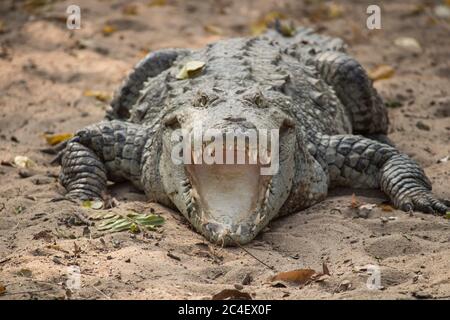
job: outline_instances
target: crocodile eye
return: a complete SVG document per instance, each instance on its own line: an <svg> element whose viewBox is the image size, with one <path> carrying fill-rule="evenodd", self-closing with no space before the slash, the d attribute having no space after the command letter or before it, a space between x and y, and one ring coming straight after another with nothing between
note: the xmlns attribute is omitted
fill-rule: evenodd
<svg viewBox="0 0 450 320"><path fill-rule="evenodd" d="M196 95L193 105L195 106L193 107L202 108L206 107L209 101L209 97L204 93L200 92Z"/></svg>
<svg viewBox="0 0 450 320"><path fill-rule="evenodd" d="M208 104L209 104L218 99L218 96L216 95L209 95L205 93L201 92L199 92L196 97L194 102L194 106L198 108L204 108L208 106Z"/></svg>
<svg viewBox="0 0 450 320"><path fill-rule="evenodd" d="M259 107L263 108L266 107L266 103L265 99L260 91L256 91L256 92L249 94L244 97L244 99Z"/></svg>

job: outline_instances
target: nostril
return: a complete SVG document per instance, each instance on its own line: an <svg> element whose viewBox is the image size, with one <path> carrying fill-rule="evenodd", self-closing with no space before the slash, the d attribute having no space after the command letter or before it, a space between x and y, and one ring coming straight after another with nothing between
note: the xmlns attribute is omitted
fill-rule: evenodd
<svg viewBox="0 0 450 320"><path fill-rule="evenodd" d="M288 118L285 118L282 123L280 127L280 133L285 133L291 129L293 129L295 127L295 123L292 119Z"/></svg>

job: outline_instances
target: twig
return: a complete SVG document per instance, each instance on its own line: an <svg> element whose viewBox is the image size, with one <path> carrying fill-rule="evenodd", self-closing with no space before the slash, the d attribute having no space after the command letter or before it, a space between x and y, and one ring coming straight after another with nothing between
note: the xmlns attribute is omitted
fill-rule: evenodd
<svg viewBox="0 0 450 320"><path fill-rule="evenodd" d="M85 224L89 226L93 225L93 223L86 217L80 212L79 211L75 211L73 214Z"/></svg>
<svg viewBox="0 0 450 320"><path fill-rule="evenodd" d="M29 294L42 292L47 291L53 290L53 288L47 288L45 289L36 290L28 291L11 292L9 292L3 293L2 296L12 295L25 294Z"/></svg>
<svg viewBox="0 0 450 320"><path fill-rule="evenodd" d="M93 288L104 296L109 300L111 300L111 297L110 297L103 292L101 290L94 286L91 287Z"/></svg>
<svg viewBox="0 0 450 320"><path fill-rule="evenodd" d="M245 248L238 242L232 238L228 235L225 235L229 238L238 246L245 252L257 261L263 265L271 270L276 271L276 269L274 267L267 264L255 256Z"/></svg>
<svg viewBox="0 0 450 320"><path fill-rule="evenodd" d="M12 256L8 257L7 257L1 260L0 259L0 264L2 264L11 260L12 258Z"/></svg>

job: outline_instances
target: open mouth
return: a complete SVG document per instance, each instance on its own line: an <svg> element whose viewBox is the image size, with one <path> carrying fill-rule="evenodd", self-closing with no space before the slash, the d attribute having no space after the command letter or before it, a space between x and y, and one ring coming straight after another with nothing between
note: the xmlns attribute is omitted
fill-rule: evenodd
<svg viewBox="0 0 450 320"><path fill-rule="evenodd" d="M202 138L206 135L190 135L192 131L182 138L181 142L177 139L170 141L178 141L169 145L164 155L176 156L177 161L172 161L173 165L166 165L167 161L162 161L161 171L167 178L165 188L176 206L198 231L210 241L222 245L244 244L250 242L277 214L290 192L294 167L294 157L291 151L295 141L294 130L288 130L283 126L279 136L272 131L270 137L265 138L261 130L257 131L258 139L251 139L251 133L245 132L246 136L240 140L236 138L235 143L228 143L228 133L218 134L219 139ZM236 131L230 130L235 137L239 137Z"/></svg>
<svg viewBox="0 0 450 320"><path fill-rule="evenodd" d="M212 240L219 242L229 242L237 241L242 243L245 237L251 238L265 217L265 212L269 209L272 192L271 186L272 176L261 175L261 165L258 161L256 164L191 164L185 165L187 176L185 183L183 195L188 213L197 215L201 221L201 226Z"/></svg>

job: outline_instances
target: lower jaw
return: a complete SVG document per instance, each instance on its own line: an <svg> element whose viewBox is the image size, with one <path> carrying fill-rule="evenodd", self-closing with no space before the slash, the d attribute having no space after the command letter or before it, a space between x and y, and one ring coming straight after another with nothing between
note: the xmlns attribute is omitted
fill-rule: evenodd
<svg viewBox="0 0 450 320"><path fill-rule="evenodd" d="M205 166L193 165L187 167L188 177L190 188L189 192L185 197L189 203L189 207L194 208L194 212L197 217L190 217L191 222L199 232L212 242L222 246L244 244L250 242L267 223L269 205L271 194L271 177L259 175L260 165L247 165L229 166L219 165Z"/></svg>

